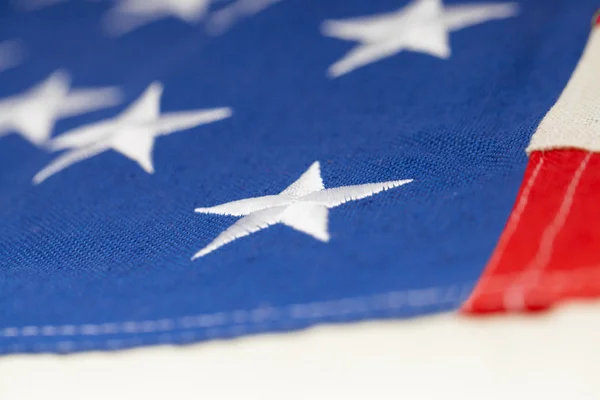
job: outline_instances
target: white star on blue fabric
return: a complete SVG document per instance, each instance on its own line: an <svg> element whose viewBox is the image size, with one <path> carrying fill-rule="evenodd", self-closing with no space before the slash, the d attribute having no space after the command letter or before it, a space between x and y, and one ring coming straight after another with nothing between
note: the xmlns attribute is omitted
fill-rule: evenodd
<svg viewBox="0 0 600 400"><path fill-rule="evenodd" d="M71 89L70 76L64 71L60 70L55 72L42 82L20 94L0 100L0 137L15 132L37 146L44 146L50 137L56 121L60 119L116 105L120 103L122 96L121 90L115 87Z"/></svg>
<svg viewBox="0 0 600 400"><path fill-rule="evenodd" d="M326 189L322 181L319 162L315 162L298 179L279 194L245 199L206 208L198 208L194 210L199 213L238 216L243 217L219 235L209 244L194 255L192 260L203 256L237 239L251 234L275 224L282 223L294 229L305 233L322 242L328 242L330 238L328 227L328 210L350 201L358 200L369 197L386 190L412 182L412 179L400 180L349 186Z"/></svg>
<svg viewBox="0 0 600 400"><path fill-rule="evenodd" d="M67 150L39 172L33 178L34 184L38 184L53 175L74 164L109 150L114 150L134 161L147 173L154 173L154 167L152 157L154 143L157 137L188 129L227 118L232 114L231 109L226 107L213 109L178 112L160 115L160 99L162 95L163 87L159 82L154 82L146 90L137 101L119 115L114 118L91 124L69 131L55 138L48 145L53 150Z"/></svg>
<svg viewBox="0 0 600 400"><path fill-rule="evenodd" d="M441 0L415 0L402 9L389 13L373 16L339 20L324 21L321 28L323 35L340 39L360 42L341 59L329 67L328 75L333 78L346 74L356 69L406 50L427 54L444 59L450 57L449 33L455 31L491 20L508 18L517 14L518 6L514 3L491 3L456 5L444 7Z"/></svg>

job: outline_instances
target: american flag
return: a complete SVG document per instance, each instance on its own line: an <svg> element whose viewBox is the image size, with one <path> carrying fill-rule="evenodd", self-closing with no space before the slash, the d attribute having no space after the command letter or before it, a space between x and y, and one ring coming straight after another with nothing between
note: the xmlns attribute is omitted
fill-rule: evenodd
<svg viewBox="0 0 600 400"><path fill-rule="evenodd" d="M441 313L455 319L501 314L547 309L571 300L596 298L600 293L600 210L597 206L600 187L600 22L597 0L376 0L15 0L0 4L0 353L64 353L195 342L363 320L398 319Z"/></svg>

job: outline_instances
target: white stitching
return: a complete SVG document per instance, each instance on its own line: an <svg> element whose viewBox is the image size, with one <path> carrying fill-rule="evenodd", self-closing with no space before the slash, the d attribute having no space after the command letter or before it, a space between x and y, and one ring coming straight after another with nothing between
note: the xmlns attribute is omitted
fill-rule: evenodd
<svg viewBox="0 0 600 400"><path fill-rule="evenodd" d="M565 225L567 217L571 209L573 202L575 193L584 171L586 168L591 158L592 153L588 153L586 157L582 161L575 173L571 182L566 191L564 199L554 219L545 231L542 237L538 251L535 258L532 262L532 267L537 268L541 267L542 268L549 262L552 252L555 238Z"/></svg>
<svg viewBox="0 0 600 400"><path fill-rule="evenodd" d="M522 309L524 306L524 293L526 288L534 285L539 276L540 272L550 261L553 249L554 241L564 226L573 203L575 193L585 169L593 153L589 152L581 162L566 190L563 200L556 215L547 227L541 237L538 249L534 257L527 265L522 272L521 278L507 289L504 299L506 309Z"/></svg>
<svg viewBox="0 0 600 400"><path fill-rule="evenodd" d="M439 288L391 292L365 297L348 298L329 301L290 305L278 308L264 306L249 310L238 310L227 313L204 314L173 319L148 320L144 321L127 321L119 323L89 324L80 325L7 327L0 330L0 338L74 336L101 336L128 333L137 333L171 332L177 330L187 330L195 328L216 329L229 326L236 334L249 329L253 325L284 320L307 320L355 314L364 314L370 311L389 311L405 307L420 308L432 305L457 302L466 298L474 283L470 282L465 284ZM69 351L69 341L62 341L57 345L59 350ZM114 348L114 339L106 342L108 347ZM167 333L161 334L161 341L166 340ZM246 324L241 323L246 318ZM448 292L453 293L450 297Z"/></svg>
<svg viewBox="0 0 600 400"><path fill-rule="evenodd" d="M326 314L330 316L343 316L357 312L361 314L368 311L392 311L409 306L408 299L411 295L421 299L421 305L448 304L464 300L475 283L470 282L464 284L432 289L390 292L367 297L349 298L331 301L301 304L296 304L272 310L280 317L287 313L289 318L271 321L293 329L299 325L290 324L291 321L311 320L318 313L320 318ZM35 352L54 352L67 353L101 348L105 350L117 350L149 344L191 343L202 338L207 339L233 337L258 332L265 328L264 323L253 323L241 324L233 323L229 326L214 326L206 329L201 332L182 329L178 332L173 330L159 335L155 338L150 339L146 337L114 338L107 339L100 343L87 340L63 340L56 342L39 342L32 345ZM27 351L28 347L25 343L9 343L6 349L11 353L18 353ZM207 321L206 317L213 321L220 321L212 318L213 314L186 317L201 321ZM300 317L293 317L291 310L303 309L309 311ZM227 316L232 320L237 313L250 313L254 310L240 311L239 310L227 314L219 313ZM159 326L168 320L172 326L183 318L170 320L163 319ZM314 311L319 310L321 305L326 305L325 309L329 309L328 313ZM359 308L350 310L349 305L354 303ZM433 291L437 291L437 298L431 298ZM103 324L98 326L114 325L118 326L126 323L118 324ZM68 325L69 331L76 326ZM61 331L60 327L54 327L56 331ZM0 346L0 354L5 350ZM5 328L10 329L19 330L19 328ZM2 338L2 330L0 330L0 338ZM265 309L261 307L256 310Z"/></svg>

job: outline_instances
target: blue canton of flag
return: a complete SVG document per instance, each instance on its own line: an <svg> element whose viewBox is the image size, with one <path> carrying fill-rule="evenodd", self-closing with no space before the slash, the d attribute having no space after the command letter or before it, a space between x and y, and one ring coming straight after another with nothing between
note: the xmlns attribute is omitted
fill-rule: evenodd
<svg viewBox="0 0 600 400"><path fill-rule="evenodd" d="M536 126L563 89L583 49L597 0L522 0L513 2L464 0L222 0L119 0L115 1L19 0L0 4L0 352L46 351L55 352L118 348L157 343L178 343L264 331L298 329L322 322L340 322L366 318L403 317L457 309L469 295L498 239L517 193L527 161L524 150Z"/></svg>

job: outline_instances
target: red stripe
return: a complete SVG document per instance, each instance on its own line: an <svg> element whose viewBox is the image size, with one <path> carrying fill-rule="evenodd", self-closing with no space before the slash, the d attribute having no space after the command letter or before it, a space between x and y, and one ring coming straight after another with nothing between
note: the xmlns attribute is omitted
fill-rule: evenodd
<svg viewBox="0 0 600 400"><path fill-rule="evenodd" d="M595 16L595 25L600 25L600 11L598 11Z"/></svg>
<svg viewBox="0 0 600 400"><path fill-rule="evenodd" d="M517 201L496 249L471 297L463 307L463 311L471 313L543 309L570 298L600 297L600 155L581 150L567 149L532 153Z"/></svg>

